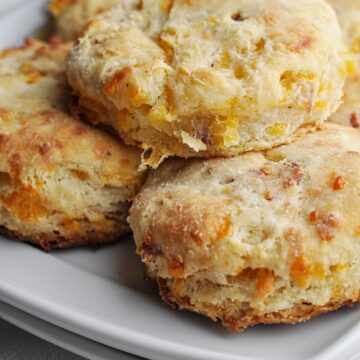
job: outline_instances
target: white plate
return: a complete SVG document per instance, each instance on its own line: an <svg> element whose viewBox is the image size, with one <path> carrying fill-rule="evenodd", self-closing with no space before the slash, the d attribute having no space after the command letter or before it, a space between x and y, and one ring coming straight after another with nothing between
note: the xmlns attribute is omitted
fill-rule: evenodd
<svg viewBox="0 0 360 360"><path fill-rule="evenodd" d="M360 308L348 309L329 314L304 324L293 326L262 326L251 329L242 334L232 334L207 319L192 314L176 312L162 305L155 288L143 281L142 266L134 253L134 247L131 240L96 250L86 248L60 252L48 255L30 246L3 239L0 244L0 300L10 304L39 318L82 336L114 348L156 360L183 359L230 360L310 360L355 359L360 353ZM44 9L46 0L32 0L0 20L0 47L17 44L24 37L41 26L46 20Z"/></svg>
<svg viewBox="0 0 360 360"><path fill-rule="evenodd" d="M62 329L30 315L0 301L0 318L36 336L73 353L81 356L87 359L94 360L141 360L141 358L126 354L117 350L108 347ZM28 349L19 349L19 353L28 357L32 355L28 353ZM36 341L33 347L36 346Z"/></svg>

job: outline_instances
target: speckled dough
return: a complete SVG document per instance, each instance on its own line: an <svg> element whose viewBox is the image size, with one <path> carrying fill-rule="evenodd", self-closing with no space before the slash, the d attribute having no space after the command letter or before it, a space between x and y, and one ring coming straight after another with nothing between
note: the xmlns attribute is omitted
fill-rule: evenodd
<svg viewBox="0 0 360 360"><path fill-rule="evenodd" d="M172 155L187 157L231 156L245 151L264 149L289 142L315 128L337 109L340 102L346 70L342 56L342 37L334 11L322 0L199 0L195 1L175 0L125 0L110 10L90 21L82 39L72 52L68 64L68 75L75 92L80 99L78 112L86 114L93 123L103 123L114 128L128 143L140 146L144 149L144 163L155 167L166 157Z"/></svg>
<svg viewBox="0 0 360 360"><path fill-rule="evenodd" d="M56 34L54 34L64 40L76 40L82 33L89 19L103 12L108 10L121 0L51 0L49 4L49 9L55 20Z"/></svg>
<svg viewBox="0 0 360 360"><path fill-rule="evenodd" d="M158 170L151 173L143 189L136 198L130 211L130 224L135 236L137 251L146 265L148 276L158 281L162 297L168 303L203 314L215 320L220 319L229 330L238 331L258 323L292 323L307 320L313 316L360 300L360 218L360 131L327 123L325 129L309 135L295 143L264 152L254 152L228 159L188 160L175 159L166 161Z"/></svg>
<svg viewBox="0 0 360 360"><path fill-rule="evenodd" d="M65 59L73 44L55 42L48 44L29 39L23 48L6 50L0 53L0 229L18 239L36 243L48 251L57 247L66 247L87 243L98 244L116 240L130 231L126 221L128 213L128 199L134 196L142 184L143 174L137 171L140 160L140 154L137 149L124 145L114 138L71 117L67 112L67 104L70 100L70 90L66 81L65 66Z"/></svg>
<svg viewBox="0 0 360 360"><path fill-rule="evenodd" d="M343 102L339 109L330 119L331 122L354 127L359 129L360 123L360 0L327 0L335 9L345 36L345 41L348 47L350 55L354 58L348 62L348 67L349 77L348 77L344 91Z"/></svg>

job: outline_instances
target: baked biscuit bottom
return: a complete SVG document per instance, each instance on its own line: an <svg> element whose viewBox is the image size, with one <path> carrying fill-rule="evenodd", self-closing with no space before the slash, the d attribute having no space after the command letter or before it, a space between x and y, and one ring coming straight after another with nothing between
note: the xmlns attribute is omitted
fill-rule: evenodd
<svg viewBox="0 0 360 360"><path fill-rule="evenodd" d="M125 217L117 229L113 226L113 231L95 232L95 231L88 233L81 232L72 234L71 236L64 234L63 235L58 231L54 231L50 233L30 234L27 235L17 231L8 229L4 226L0 226L0 233L14 240L26 242L42 248L46 252L52 252L53 250L70 248L76 246L90 245L95 247L116 242L120 240L130 233L129 227L124 224ZM127 216L127 213L123 215Z"/></svg>
<svg viewBox="0 0 360 360"><path fill-rule="evenodd" d="M279 311L262 314L258 313L253 309L248 311L244 309L244 304L233 301L226 301L218 305L205 302L194 302L187 296L180 296L177 292L173 290L173 284L174 280L170 280L159 278L157 281L161 297L166 304L174 308L181 310L194 312L205 316L215 321L220 320L225 328L233 332L239 332L243 331L247 328L260 324L295 324L304 322L318 316L338 309L346 306L351 307L360 302L360 290L356 291L351 299L347 297L338 298L334 298L324 305L318 306L308 303L301 303L295 304L292 308ZM221 295L221 286L218 286L219 295Z"/></svg>

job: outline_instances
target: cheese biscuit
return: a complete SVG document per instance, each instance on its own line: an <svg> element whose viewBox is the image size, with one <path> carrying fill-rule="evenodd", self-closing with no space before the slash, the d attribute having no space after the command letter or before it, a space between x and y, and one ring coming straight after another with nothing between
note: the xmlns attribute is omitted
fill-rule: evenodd
<svg viewBox="0 0 360 360"><path fill-rule="evenodd" d="M23 48L4 50L0 54L0 229L18 239L32 242L41 246L46 250L90 243L99 244L116 240L130 231L126 220L128 213L129 201L141 187L144 174L137 171L140 161L140 154L136 148L132 148L119 142L116 138L71 117L68 111L70 89L66 81L65 60L72 44L55 41L48 45L30 38Z"/></svg>
<svg viewBox="0 0 360 360"><path fill-rule="evenodd" d="M157 281L164 301L181 309L193 311L221 321L231 331L240 331L255 324L294 323L304 321L318 314L360 301L360 131L328 123L325 128L294 143L263 152L253 152L227 159L189 160L174 159L166 161L158 170L151 173L144 187L136 198L130 211L130 224L134 234L138 252L146 266L148 277Z"/></svg>
<svg viewBox="0 0 360 360"><path fill-rule="evenodd" d="M265 149L291 142L316 128L336 110L343 94L343 85L346 71L342 35L333 9L322 0L223 0L199 0L195 1L173 0L123 0L109 10L90 21L82 38L71 53L68 63L68 75L75 94L79 99L78 113L83 113L95 124L101 123L113 128L128 143L143 148L143 163L156 168L164 158L174 155L186 158L193 157L232 156L248 151Z"/></svg>

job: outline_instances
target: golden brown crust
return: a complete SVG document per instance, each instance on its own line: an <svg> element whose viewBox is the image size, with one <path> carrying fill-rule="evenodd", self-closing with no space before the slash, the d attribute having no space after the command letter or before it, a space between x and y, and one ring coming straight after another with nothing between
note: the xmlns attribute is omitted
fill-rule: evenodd
<svg viewBox="0 0 360 360"><path fill-rule="evenodd" d="M292 309L260 315L253 311L244 311L242 304L230 303L225 303L220 306L216 306L211 304L191 304L188 297L181 297L177 294L172 292L171 287L167 285L167 280L159 278L157 281L162 299L168 305L172 307L176 307L180 310L190 311L201 314L208 317L214 321L220 320L225 328L233 332L240 332L245 330L246 328L260 324L294 324L307 321L315 317L338 309L345 306L351 307L360 302L360 291L354 295L354 298L349 300L348 298L332 299L326 304L320 306L304 303L295 304Z"/></svg>
<svg viewBox="0 0 360 360"><path fill-rule="evenodd" d="M130 232L130 229L122 223L119 222L119 227L113 229L113 232L106 231L87 234L74 234L71 236L64 237L59 234L61 233L52 233L29 235L25 235L16 231L13 231L0 226L0 232L12 239L25 242L31 243L42 248L46 252L51 252L57 249L67 249L76 246L89 245L96 247L110 243L116 242L120 240ZM127 220L125 218L121 221Z"/></svg>
<svg viewBox="0 0 360 360"><path fill-rule="evenodd" d="M167 156L196 157L231 156L251 150L259 150L290 142L317 128L339 106L345 74L341 34L334 12L323 0L292 0L250 1L242 0L201 0L193 2L162 0L124 0L107 12L91 20L82 38L69 57L68 73L71 84L80 100L80 111L90 117L94 123L104 123L114 128L127 143L141 146L144 150L143 162L156 168Z"/></svg>
<svg viewBox="0 0 360 360"><path fill-rule="evenodd" d="M29 38L22 48L6 50L0 53L0 226L18 239L34 242L48 250L58 247L66 247L88 243L97 243L113 241L128 233L129 229L126 220L128 209L128 201L137 193L145 175L137 170L141 160L139 150L128 147L111 135L90 126L70 116L68 108L71 96L65 73L65 60L73 44L55 40L47 44Z"/></svg>

